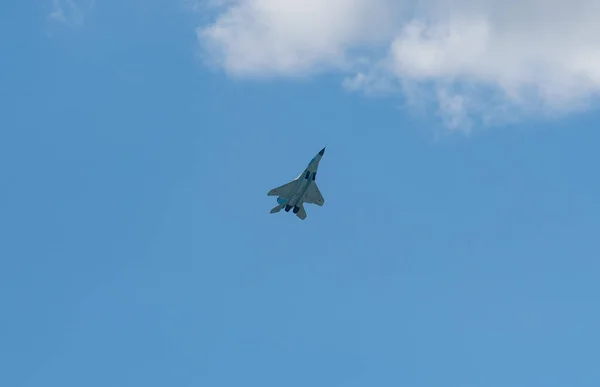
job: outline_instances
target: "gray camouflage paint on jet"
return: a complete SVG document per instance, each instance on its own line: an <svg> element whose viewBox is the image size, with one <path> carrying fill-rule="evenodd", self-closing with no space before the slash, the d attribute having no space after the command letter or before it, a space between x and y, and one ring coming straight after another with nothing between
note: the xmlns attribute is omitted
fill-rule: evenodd
<svg viewBox="0 0 600 387"><path fill-rule="evenodd" d="M279 204L270 211L271 214L279 212L283 207L287 213L292 209L294 214L303 221L307 215L304 206L305 203L314 204L321 206L324 204L324 199L316 183L316 176L319 163L325 152L325 147L310 161L307 167L296 179L281 186L273 189L266 195L271 196L278 196L277 201Z"/></svg>

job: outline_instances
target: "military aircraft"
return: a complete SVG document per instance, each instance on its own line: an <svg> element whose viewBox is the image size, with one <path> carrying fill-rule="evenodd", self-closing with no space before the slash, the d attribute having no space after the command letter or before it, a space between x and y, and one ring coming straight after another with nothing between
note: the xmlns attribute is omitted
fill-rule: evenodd
<svg viewBox="0 0 600 387"><path fill-rule="evenodd" d="M316 176L319 163L325 152L324 147L310 162L305 170L294 180L279 187L273 189L268 192L267 196L278 196L277 201L279 204L270 211L271 214L279 212L283 207L287 213L293 208L293 212L299 218L304 220L307 215L304 206L305 203L314 204L321 206L324 204L324 199L316 183Z"/></svg>

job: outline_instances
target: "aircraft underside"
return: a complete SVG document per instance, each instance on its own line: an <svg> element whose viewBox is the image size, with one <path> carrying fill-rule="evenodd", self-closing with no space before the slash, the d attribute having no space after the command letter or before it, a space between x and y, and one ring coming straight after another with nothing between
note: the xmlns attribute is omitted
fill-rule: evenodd
<svg viewBox="0 0 600 387"><path fill-rule="evenodd" d="M297 214L300 209L300 207L298 206L292 206L288 204L286 204L285 209L286 212L289 212L293 207L293 213L296 214Z"/></svg>
<svg viewBox="0 0 600 387"><path fill-rule="evenodd" d="M299 218L304 220L307 215L304 206L306 204L315 204L321 207L324 203L324 199L316 183L316 179L318 164L325 151L324 147L311 161L306 169L295 179L276 188L270 190L267 195L270 196L278 196L277 201L278 205L270 210L270 214L278 213L282 208L287 212L291 211Z"/></svg>

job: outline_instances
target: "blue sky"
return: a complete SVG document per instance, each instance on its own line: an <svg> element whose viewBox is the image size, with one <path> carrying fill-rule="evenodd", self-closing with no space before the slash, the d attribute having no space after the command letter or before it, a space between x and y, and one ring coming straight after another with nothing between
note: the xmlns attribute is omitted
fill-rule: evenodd
<svg viewBox="0 0 600 387"><path fill-rule="evenodd" d="M444 109L468 98L455 93L449 106L441 100L407 104L408 94L396 93L382 97L349 91L342 86L349 73L308 69L288 61L270 70L283 76L257 75L253 64L227 68L217 61L208 65L200 32L229 10L192 9L188 4L167 1L75 2L6 2L0 7L2 67L0 74L1 243L0 298L0 385L13 387L198 386L290 386L531 387L598 386L600 239L600 185L597 178L600 113L592 106L553 117L537 112L511 123L458 129L446 121ZM276 200L265 193L295 177L325 144L328 149L319 167L319 186L327 203L322 207L308 205L305 222L283 212L269 215ZM478 100L475 123L488 112L486 100ZM64 18L50 17L62 8Z"/></svg>

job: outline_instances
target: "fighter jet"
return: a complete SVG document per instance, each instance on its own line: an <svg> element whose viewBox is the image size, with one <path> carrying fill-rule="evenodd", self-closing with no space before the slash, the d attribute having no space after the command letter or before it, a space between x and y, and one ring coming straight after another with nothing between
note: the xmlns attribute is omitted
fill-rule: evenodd
<svg viewBox="0 0 600 387"><path fill-rule="evenodd" d="M294 180L279 187L273 189L268 192L267 196L278 196L277 201L279 204L270 211L271 214L279 212L283 207L287 213L293 208L293 212L299 218L304 220L307 215L304 207L304 203L315 204L321 207L324 203L324 199L316 183L316 176L319 163L325 152L324 147L310 162L304 171Z"/></svg>

